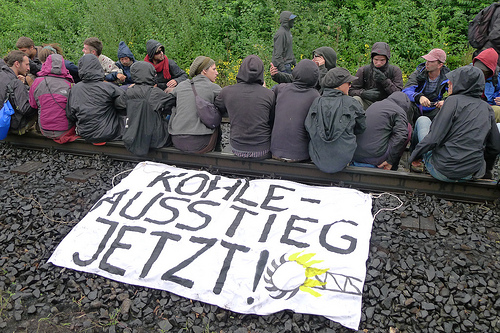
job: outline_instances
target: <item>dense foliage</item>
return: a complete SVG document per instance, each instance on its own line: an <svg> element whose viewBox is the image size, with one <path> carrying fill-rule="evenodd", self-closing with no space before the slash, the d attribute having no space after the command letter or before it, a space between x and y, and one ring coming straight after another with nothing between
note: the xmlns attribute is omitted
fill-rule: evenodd
<svg viewBox="0 0 500 333"><path fill-rule="evenodd" d="M68 59L77 62L82 53L82 41L91 35L100 38L104 44L103 53L116 60L117 45L122 40L127 43L136 57L142 60L146 53L145 42L152 38L164 43L167 56L176 60L182 68L188 68L192 60L199 55L207 55L216 60L221 74L219 80L222 85L233 83L242 58L250 54L260 55L267 67L271 59L273 35L279 26L278 17L281 10L289 10L298 15L292 32L294 39L294 51L297 58L310 58L312 50L320 46L331 46L338 52L339 65L353 72L360 66L369 63L371 45L377 41L384 41L390 44L392 49L391 63L398 65L402 68L405 78L421 60L420 56L437 47L444 49L448 55L448 66L453 69L470 62L471 51L466 38L468 22L483 8L492 3L482 0L288 0L174 0L153 1L139 0L117 1L87 0L1 0L0 5L0 55L4 55L13 48L18 37L24 35L32 38L36 45L57 42L62 46Z"/></svg>

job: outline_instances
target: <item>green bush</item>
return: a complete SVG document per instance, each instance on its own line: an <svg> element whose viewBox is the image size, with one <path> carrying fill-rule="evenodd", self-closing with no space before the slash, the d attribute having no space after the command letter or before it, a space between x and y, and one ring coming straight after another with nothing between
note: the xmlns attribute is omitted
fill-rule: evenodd
<svg viewBox="0 0 500 333"><path fill-rule="evenodd" d="M490 2L475 0L354 0L350 1L326 0L173 0L159 1L131 0L124 2L93 0L36 0L21 2L17 0L3 0L0 4L0 53L4 55L14 48L17 38L24 35L32 38L36 45L57 42L64 48L66 58L76 63L82 54L82 41L91 36L100 38L104 45L103 53L116 60L117 45L122 40L127 43L137 59L143 59L146 54L145 44L148 39L155 39L164 44L167 56L175 60L183 68L188 68L195 56L208 55L218 62L220 75L219 81L222 85L233 84L241 59L250 54L255 54L262 58L267 69L271 61L273 36L279 25L278 19L281 10L289 10L298 15L292 32L294 39L294 52L297 59L310 58L312 50L321 46L331 46L338 52L338 64L354 72L361 66L369 63L371 46L374 42L381 41L389 43L392 52L391 63L400 65L406 78L422 60L421 56L436 47L444 49L448 55L447 65L452 69L470 63L472 50L466 40L468 23L479 10L487 6ZM272 84L267 70L266 79L268 86Z"/></svg>

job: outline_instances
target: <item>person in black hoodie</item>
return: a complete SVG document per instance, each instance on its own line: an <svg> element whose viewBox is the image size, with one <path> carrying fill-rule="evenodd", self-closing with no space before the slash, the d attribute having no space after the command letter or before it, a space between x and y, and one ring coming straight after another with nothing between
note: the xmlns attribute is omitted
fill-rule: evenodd
<svg viewBox="0 0 500 333"><path fill-rule="evenodd" d="M158 87L168 93L171 91L181 82L188 79L187 74L177 65L175 61L166 57L164 45L155 40L149 39L146 44L147 54L143 60L152 63L156 70L157 76L157 83Z"/></svg>
<svg viewBox="0 0 500 333"><path fill-rule="evenodd" d="M123 97L124 91L115 85L104 81L104 71L97 57L92 54L86 54L80 58L78 65L79 69L79 75L82 81L71 88L66 107L66 114L69 120L76 123L76 133L86 140L96 144L120 139L125 127L125 116L126 102Z"/></svg>
<svg viewBox="0 0 500 333"><path fill-rule="evenodd" d="M374 103L366 110L366 130L361 134L356 137L357 145L352 164L355 166L376 167L388 170L397 170L400 159L409 141L411 133L411 126L409 126L407 118L407 112L410 107L410 101L406 94L399 92L395 92L385 99Z"/></svg>
<svg viewBox="0 0 500 333"><path fill-rule="evenodd" d="M336 67L337 55L334 49L330 47L324 46L318 48L313 51L312 55L312 59L319 69L319 78L317 83L316 88L321 94L324 90L322 83L324 77L329 70ZM279 72L277 68L271 62L270 72L273 80L278 83L290 83L294 81L292 74L285 73Z"/></svg>
<svg viewBox="0 0 500 333"><path fill-rule="evenodd" d="M296 16L289 11L283 11L280 15L280 27L274 36L273 40L274 42L273 47L272 62L280 72L283 72L291 74L292 70L292 66L296 65L296 60L293 53L293 39L290 30L293 26Z"/></svg>
<svg viewBox="0 0 500 333"><path fill-rule="evenodd" d="M221 92L216 98L214 104L223 112L227 111L229 116L231 125L230 132L230 143L234 154L240 157L247 158L255 158L262 159L270 157L271 131L274 118L275 96L272 91L264 87L264 66L262 61L257 55L250 55L243 60L236 78L237 84L223 88Z"/></svg>
<svg viewBox="0 0 500 333"><path fill-rule="evenodd" d="M396 91L401 91L403 87L403 82L401 69L397 66L389 64L390 56L390 48L388 44L384 42L375 42L371 51L371 63L358 69L356 76L359 78L353 81L348 94L360 102L365 110L374 102L383 100Z"/></svg>
<svg viewBox="0 0 500 333"><path fill-rule="evenodd" d="M422 116L417 119L415 130L418 136L419 142L409 158L409 162L419 162L416 160L422 158L426 168L434 178L448 182L456 182L481 178L486 175L490 178L497 156L500 152L500 134L496 125L493 111L489 105L481 99L485 84L484 75L480 69L472 66L465 66L452 71L446 75L449 80L448 89L450 95L445 101L441 109L432 121L427 116Z"/></svg>
<svg viewBox="0 0 500 333"><path fill-rule="evenodd" d="M303 59L293 69L292 74L294 81L293 83L283 83L272 88L276 96L275 118L271 136L271 152L273 158L290 162L309 160L309 154L308 150L309 138L308 134L304 126L304 122L313 101L320 96L319 92L315 89L319 76L319 69L316 63L311 60Z"/></svg>

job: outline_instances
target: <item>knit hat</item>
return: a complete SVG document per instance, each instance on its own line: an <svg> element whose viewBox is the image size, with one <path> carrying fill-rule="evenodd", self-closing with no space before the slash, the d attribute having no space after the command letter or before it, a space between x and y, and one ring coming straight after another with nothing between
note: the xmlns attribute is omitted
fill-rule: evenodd
<svg viewBox="0 0 500 333"><path fill-rule="evenodd" d="M199 74L204 70L208 69L209 68L216 63L215 62L215 61L208 57L204 56L197 56L191 65L189 71L190 77L194 77Z"/></svg>
<svg viewBox="0 0 500 333"><path fill-rule="evenodd" d="M345 83L354 81L355 80L359 78L355 76L352 76L348 70L344 68L340 67L336 67L334 68L329 70L325 76L323 80L323 84L325 88L336 88L340 86Z"/></svg>

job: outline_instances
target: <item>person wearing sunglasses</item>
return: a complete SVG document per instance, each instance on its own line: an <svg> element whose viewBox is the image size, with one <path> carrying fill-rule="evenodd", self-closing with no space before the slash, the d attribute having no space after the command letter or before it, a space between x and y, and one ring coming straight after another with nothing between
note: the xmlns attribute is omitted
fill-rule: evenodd
<svg viewBox="0 0 500 333"><path fill-rule="evenodd" d="M145 61L152 63L156 70L157 76L157 86L166 92L170 92L181 82L188 79L187 74L178 66L174 60L166 58L164 45L155 40L151 39L146 42L147 55L144 60Z"/></svg>

